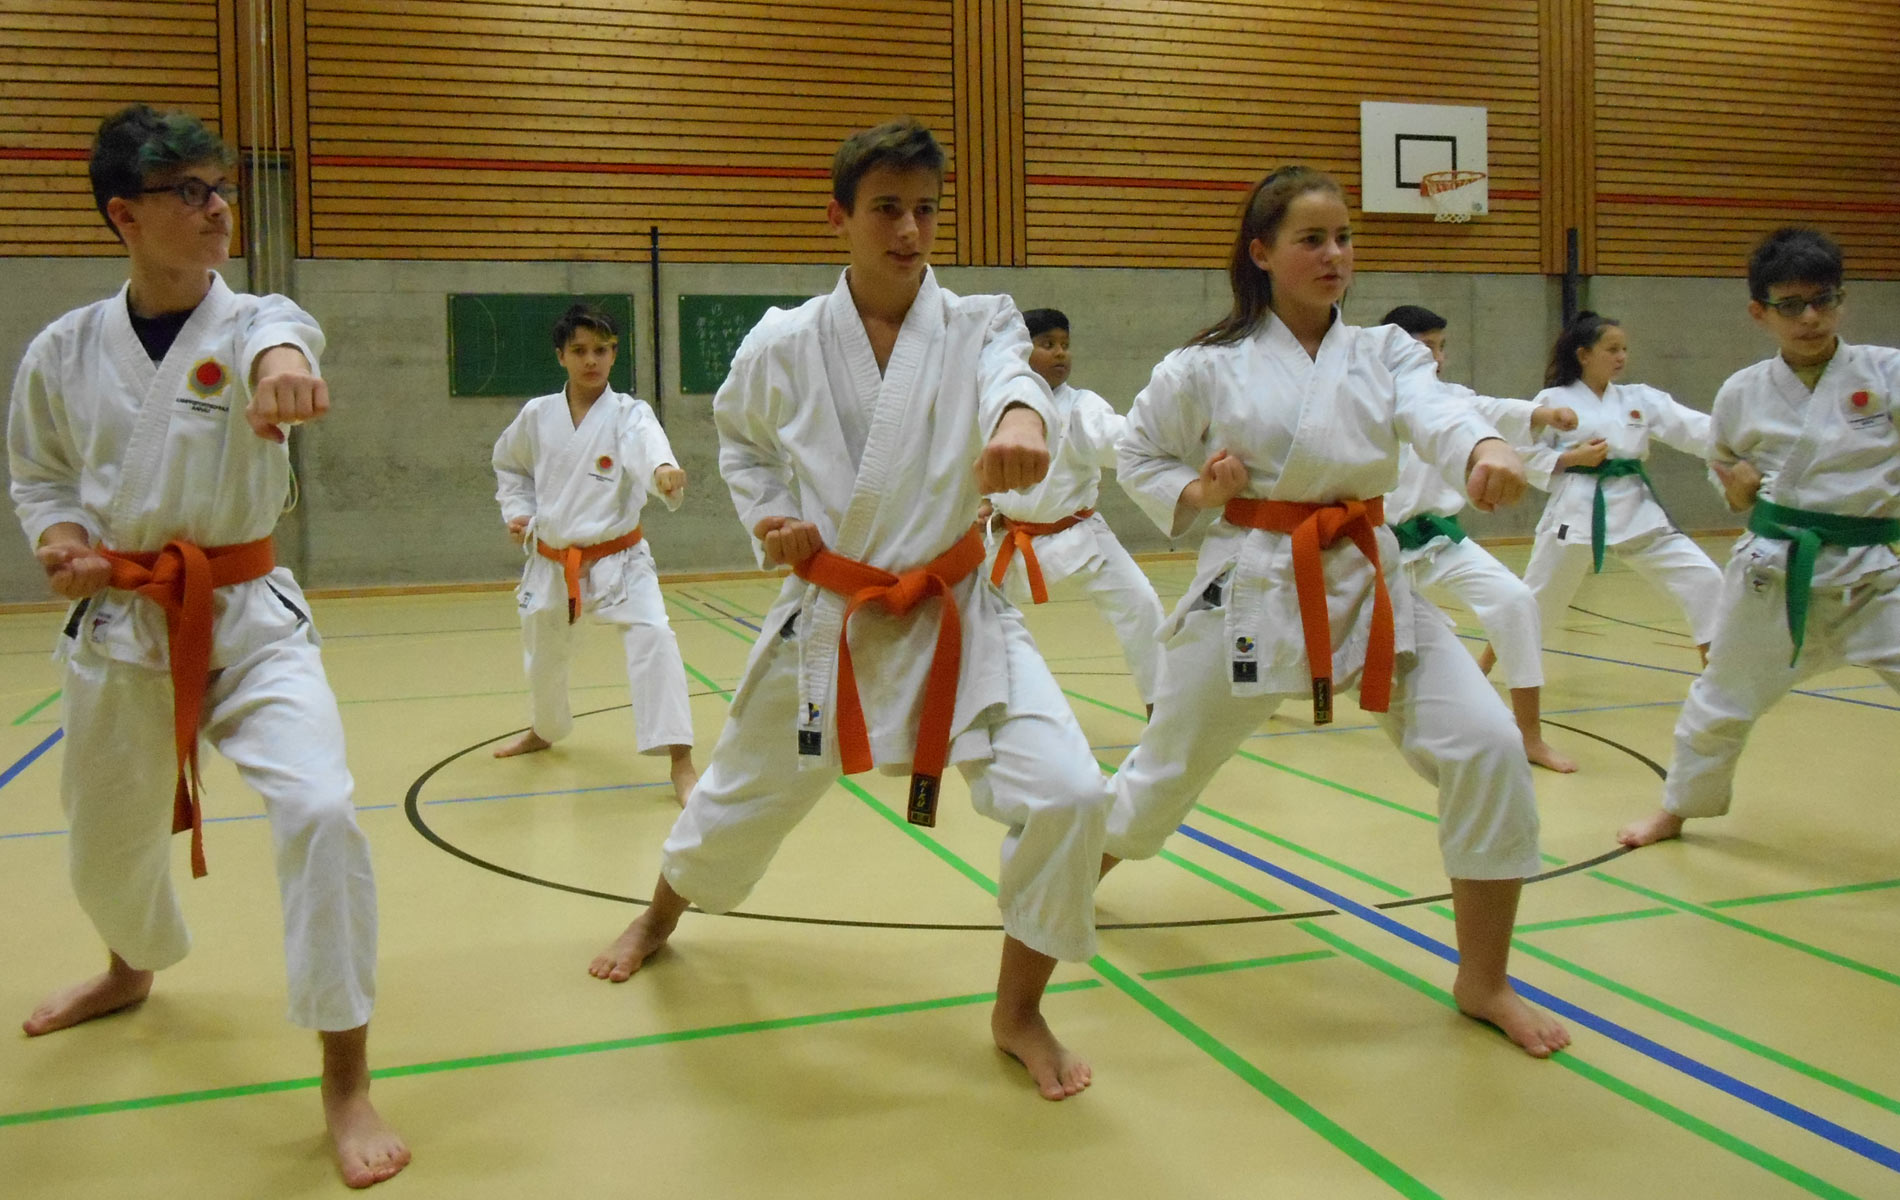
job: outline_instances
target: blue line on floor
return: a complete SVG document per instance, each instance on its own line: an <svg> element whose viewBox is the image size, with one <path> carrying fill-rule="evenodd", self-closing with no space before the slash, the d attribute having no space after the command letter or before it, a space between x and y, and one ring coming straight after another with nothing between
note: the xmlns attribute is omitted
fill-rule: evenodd
<svg viewBox="0 0 1900 1200"><path fill-rule="evenodd" d="M17 761L0 774L0 788L4 787L47 751L63 737L63 728L57 728L37 745L28 751Z"/></svg>
<svg viewBox="0 0 1900 1200"><path fill-rule="evenodd" d="M1900 1172L1900 1151L1846 1128L1537 987L1512 977L1512 982L1522 996L1603 1035L1643 1055L1893 1171ZM1180 831L1197 842L1267 874L1449 962L1459 962L1455 948L1377 911L1191 826L1182 825Z"/></svg>

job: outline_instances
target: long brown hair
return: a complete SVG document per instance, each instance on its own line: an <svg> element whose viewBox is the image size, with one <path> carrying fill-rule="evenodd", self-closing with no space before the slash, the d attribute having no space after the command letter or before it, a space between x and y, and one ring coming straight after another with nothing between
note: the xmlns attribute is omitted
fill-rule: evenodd
<svg viewBox="0 0 1900 1200"><path fill-rule="evenodd" d="M1570 385L1582 378L1582 368L1577 356L1580 351L1594 348L1609 328L1620 327L1620 322L1588 310L1579 312L1562 330L1553 346L1546 372L1545 383L1547 387L1561 387Z"/></svg>
<svg viewBox="0 0 1900 1200"><path fill-rule="evenodd" d="M1272 171L1253 187L1243 207L1240 226L1232 249L1229 270L1234 305L1228 316L1191 338L1188 345L1223 345L1236 343L1252 335L1264 321L1273 301L1271 276L1253 261L1251 247L1257 239L1271 245L1293 200L1311 191L1328 191L1344 200L1343 192L1336 181L1320 170L1302 165L1288 165Z"/></svg>

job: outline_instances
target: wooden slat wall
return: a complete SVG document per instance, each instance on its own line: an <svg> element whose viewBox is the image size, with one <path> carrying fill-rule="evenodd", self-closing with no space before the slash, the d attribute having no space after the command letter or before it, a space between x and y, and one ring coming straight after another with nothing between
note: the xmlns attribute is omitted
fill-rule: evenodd
<svg viewBox="0 0 1900 1200"><path fill-rule="evenodd" d="M233 111L221 86L221 40L230 41L230 0L0 0L0 256L117 254L120 247L94 208L85 169L89 148L101 119L120 106L142 101L164 108L188 108L219 130L227 128Z"/></svg>
<svg viewBox="0 0 1900 1200"><path fill-rule="evenodd" d="M954 163L963 192L972 199L966 206L956 262L975 265L1025 265L1026 253L1023 110L1017 99L1023 93L1022 0L955 0L955 51L956 142L970 151L965 160Z"/></svg>
<svg viewBox="0 0 1900 1200"><path fill-rule="evenodd" d="M599 4L491 0L303 0L308 88L310 253L323 257L578 259L644 259L649 225L661 226L664 253L677 261L836 261L838 243L823 221L831 158L841 136L899 114L915 115L936 130L954 156L951 0L642 0ZM941 233L946 251L956 247L955 184L947 189Z"/></svg>
<svg viewBox="0 0 1900 1200"><path fill-rule="evenodd" d="M1746 254L1764 232L1791 221L1816 223L1841 238L1853 276L1893 278L1900 273L1900 7L1894 0L1841 0L1829 3L1734 3L1729 0L1595 0L1598 270L1607 274L1732 275L1744 273Z"/></svg>
<svg viewBox="0 0 1900 1200"><path fill-rule="evenodd" d="M1593 0L1543 0L1541 48L1543 115L1542 169L1542 268L1545 274L1565 274L1569 265L1569 232L1577 231L1579 273L1595 274L1595 123Z"/></svg>
<svg viewBox="0 0 1900 1200"><path fill-rule="evenodd" d="M1489 111L1490 216L1464 226L1438 225L1425 216L1372 215L1358 222L1358 264L1362 269L1533 272L1540 270L1539 0L1450 1L1397 4L1360 0L1024 0L1024 54L1030 265L1208 266L1225 261L1245 189L1275 164L1302 161L1332 172L1356 199L1360 173L1359 105L1362 100L1485 105Z"/></svg>

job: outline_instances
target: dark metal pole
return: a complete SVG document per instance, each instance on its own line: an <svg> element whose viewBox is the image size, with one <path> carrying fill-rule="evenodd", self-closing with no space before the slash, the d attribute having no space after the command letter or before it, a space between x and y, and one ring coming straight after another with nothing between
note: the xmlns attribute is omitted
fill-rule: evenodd
<svg viewBox="0 0 1900 1200"><path fill-rule="evenodd" d="M653 376L652 405L657 417L664 421L662 331L660 260L660 227L654 224L650 229L650 263Z"/></svg>
<svg viewBox="0 0 1900 1200"><path fill-rule="evenodd" d="M1566 230L1566 272L1563 278L1562 297L1563 323L1566 327L1573 321L1581 306L1582 277L1580 273L1580 245L1578 228L1572 227Z"/></svg>

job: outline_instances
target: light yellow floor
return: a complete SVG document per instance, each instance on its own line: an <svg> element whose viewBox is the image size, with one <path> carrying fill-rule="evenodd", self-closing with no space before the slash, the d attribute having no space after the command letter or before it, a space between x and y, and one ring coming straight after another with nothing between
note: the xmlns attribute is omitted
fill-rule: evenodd
<svg viewBox="0 0 1900 1200"><path fill-rule="evenodd" d="M1099 960L1061 968L1047 1007L1059 1032L1095 1062L1097 1085L1076 1101L1048 1104L986 1040L998 944L991 896L999 829L971 813L954 773L934 832L901 823L901 781L871 775L837 788L791 839L745 910L790 921L688 916L670 951L626 986L596 983L582 969L648 890L674 809L663 760L633 756L618 645L591 628L573 678L577 734L551 752L498 763L487 744L521 727L524 699L511 597L500 593L319 602L327 665L345 712L362 821L375 847L381 902L381 993L372 1038L377 1098L417 1153L386 1196L953 1197L1735 1197L1900 1195L1900 1077L1900 848L1892 756L1900 699L1858 670L1819 678L1761 722L1745 764L1735 813L1689 837L1530 886L1515 972L1596 1020L1556 1062L1534 1063L1448 1007L1449 963L1356 915L1284 917L1327 907L1248 857L1369 906L1443 892L1428 789L1350 705L1326 731L1289 706L1221 773L1189 824L1222 846L1177 835L1162 859L1118 870L1101 889L1098 916L1105 927ZM287 1025L266 829L228 766L209 763L211 878L182 885L198 946L139 1010L46 1038L0 1037L0 1196L283 1197L342 1193L319 1136L314 1039ZM1584 763L1577 776L1536 778L1552 869L1607 853L1618 823L1654 808L1674 714L1697 663L1677 611L1616 566L1587 582L1569 622L1547 634L1549 738ZM97 969L103 953L66 887L52 643L57 614L0 616L0 1013L20 1017L50 988ZM1109 630L1076 590L1061 588L1029 620L1104 764L1117 764L1140 734L1139 704ZM702 747L710 749L772 583L669 584ZM1448 909L1431 902L1386 910L1405 929L1448 943ZM1187 584L1190 563L1148 564L1166 603ZM418 825L486 868L426 841Z"/></svg>

